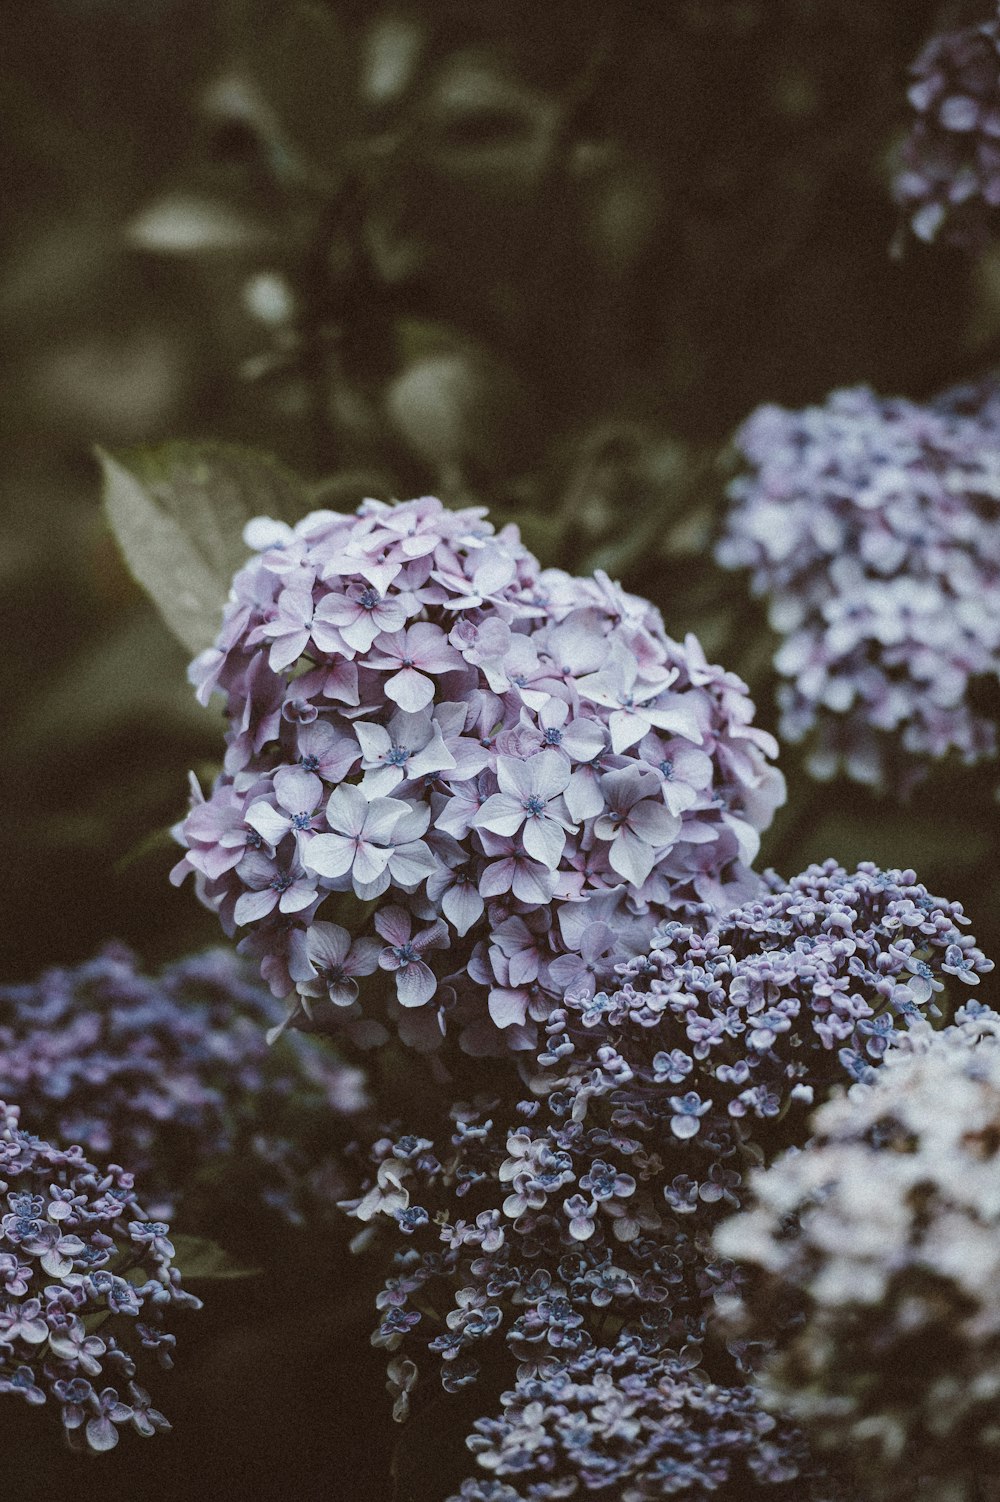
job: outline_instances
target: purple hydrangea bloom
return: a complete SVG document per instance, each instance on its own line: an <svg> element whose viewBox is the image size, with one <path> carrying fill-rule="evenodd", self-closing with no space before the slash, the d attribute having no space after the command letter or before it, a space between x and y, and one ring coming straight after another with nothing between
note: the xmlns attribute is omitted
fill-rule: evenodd
<svg viewBox="0 0 1000 1502"><path fill-rule="evenodd" d="M408 1287L375 1342L414 1360L421 1345L443 1362L479 1363L486 1343L504 1341L525 1372L568 1345L584 1350L598 1339L605 1320L668 1348L700 1341L717 1293L732 1285L733 1267L710 1246L714 1224L739 1203L746 1168L801 1140L809 1106L839 1084L872 1077L895 1036L906 1037L911 1023L939 1013L946 985L958 992L993 967L960 928L967 922L960 906L932 897L909 870L884 872L867 862L851 874L830 860L725 916L706 933L673 920L656 931L647 954L619 966L618 986L599 995L571 994L549 1015L531 1098L518 1105L521 1123L504 1129L495 1108L455 1107L451 1140L437 1152L424 1140L383 1138L374 1151L375 1182L349 1209L363 1224L387 1229L413 1203L427 1216L396 1260ZM460 1313L474 1299L485 1300L500 1316L482 1328ZM422 1318L405 1328L398 1318L409 1304ZM445 1336L426 1312L447 1309Z"/></svg>
<svg viewBox="0 0 1000 1502"><path fill-rule="evenodd" d="M8 1269L16 1262L19 1277L0 1293L0 1393L19 1396L32 1406L57 1405L69 1446L100 1453L118 1445L120 1425L132 1419L140 1435L171 1427L159 1412L148 1410L148 1394L130 1383L146 1350L156 1350L161 1366L170 1367L174 1337L162 1328L169 1307L199 1308L201 1302L183 1290L165 1225L149 1222L134 1193L132 1174L113 1164L106 1171L92 1165L79 1145L60 1148L21 1128L19 1109L0 1103L0 1195L5 1213L0 1216L0 1256ZM123 1401L117 1387L96 1385L109 1375L128 1386L138 1406ZM115 1267L130 1271L130 1282L111 1270Z"/></svg>
<svg viewBox="0 0 1000 1502"><path fill-rule="evenodd" d="M975 678L1000 676L1000 394L991 383L980 388L949 392L928 406L880 398L864 388L834 392L825 405L794 412L772 406L760 407L737 434L736 445L752 471L733 482L726 532L716 554L723 566L750 568L753 591L767 598L771 624L785 638L774 660L780 675L781 733L792 742L810 738L809 768L816 777L829 778L842 768L855 780L906 791L950 751L970 763L996 754L996 725L976 710L969 692Z"/></svg>
<svg viewBox="0 0 1000 1502"><path fill-rule="evenodd" d="M467 1442L485 1476L466 1481L450 1502L555 1502L556 1498L591 1496L633 1502L672 1497L697 1502L709 1495L731 1502L760 1495L816 1502L833 1496L826 1479L796 1430L767 1414L750 1388L713 1385L689 1360L646 1352L634 1337L623 1337L612 1347L595 1348L549 1362L537 1376L525 1377L502 1396L500 1416L478 1420Z"/></svg>
<svg viewBox="0 0 1000 1502"><path fill-rule="evenodd" d="M996 230L1000 205L1000 13L989 20L961 30L936 35L928 42L911 69L912 81L907 95L914 114L893 186L896 200L906 214L912 233L923 241L943 240L966 247L978 247Z"/></svg>
<svg viewBox="0 0 1000 1502"><path fill-rule="evenodd" d="M608 980L666 910L696 917L731 906L759 883L750 871L762 830L785 795L773 738L756 728L744 683L707 662L696 640L671 641L656 611L599 574L588 580L541 569L511 526L495 534L481 507L452 512L427 497L395 506L365 500L354 516L319 511L289 530L258 520L246 532L257 554L236 577L217 645L191 668L200 692L224 694L228 724L224 769L207 800L195 789L192 811L177 831L186 851L173 879L194 873L199 893L288 1006L293 1025L315 1025L317 985L308 937L315 923L335 926L366 942L378 931L369 903L407 912L414 928L431 924L435 945L394 968L398 986L358 985L357 966L330 992L338 1025L359 1042L385 1036L383 1018L414 1046L432 1050L452 1028L473 1054L530 1049L566 978L560 959L579 959L591 980ZM538 963L532 976L513 976L510 958L494 937L512 917L533 924ZM578 942L596 924L608 924L616 942L582 954Z"/></svg>
<svg viewBox="0 0 1000 1502"><path fill-rule="evenodd" d="M38 1129L54 1139L78 1141L86 1152L129 1163L143 1182L149 1208L159 1218L177 1215L176 1163L212 1165L214 1200L224 1185L216 1181L221 1166L239 1175L240 1200L250 1194L291 1222L330 1213L347 1186L336 1146L346 1144L346 1124L367 1104L361 1072L337 1059L324 1040L294 1034L269 1049L264 1032L280 1026L283 1010L240 959L222 949L182 959L153 976L141 973L134 955L119 945L73 969L47 971L34 983L0 988L0 1097L15 1096ZM320 923L309 930L297 967L305 1003L341 1003L355 976L373 972L381 946ZM61 1243L75 1207L57 1191L42 1230L21 1245L56 1276L71 1253ZM21 1276L12 1249L0 1261L0 1286L14 1292ZM200 1179L194 1171L185 1196L198 1199Z"/></svg>

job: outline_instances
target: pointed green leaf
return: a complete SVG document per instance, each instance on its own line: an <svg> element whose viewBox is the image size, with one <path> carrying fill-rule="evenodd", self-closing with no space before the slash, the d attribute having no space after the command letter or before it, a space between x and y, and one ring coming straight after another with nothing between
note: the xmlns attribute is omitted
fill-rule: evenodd
<svg viewBox="0 0 1000 1502"><path fill-rule="evenodd" d="M294 523L310 509L306 487L295 475L267 456L226 444L170 443L156 448L134 450L116 456L97 450L103 472L104 510L130 571L152 599L169 629L191 653L199 653L214 641L234 572L244 563L249 552L242 540L243 527L250 518L263 515Z"/></svg>
<svg viewBox="0 0 1000 1502"><path fill-rule="evenodd" d="M185 1234L172 1234L170 1239L175 1249L174 1263L180 1270L184 1282L246 1278L260 1275L260 1269L243 1267L233 1261L218 1244L208 1239Z"/></svg>

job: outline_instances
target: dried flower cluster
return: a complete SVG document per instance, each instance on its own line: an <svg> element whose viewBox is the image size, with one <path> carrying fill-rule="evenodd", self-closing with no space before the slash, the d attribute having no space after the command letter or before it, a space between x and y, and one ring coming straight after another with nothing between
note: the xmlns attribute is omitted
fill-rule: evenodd
<svg viewBox="0 0 1000 1502"><path fill-rule="evenodd" d="M138 1363L153 1355L163 1367L171 1367L175 1337L164 1328L164 1315L171 1307L200 1307L199 1301L182 1289L167 1224L149 1219L135 1197L132 1175L115 1164L103 1171L89 1162L80 1146L57 1147L21 1128L18 1107L0 1106L0 1394L15 1394L31 1405L56 1404L70 1446L101 1453L118 1445L118 1426L128 1423L143 1437L171 1427L151 1405L148 1393L134 1382ZM117 1387L99 1384L109 1376L126 1387L124 1398Z"/></svg>
<svg viewBox="0 0 1000 1502"><path fill-rule="evenodd" d="M748 1265L750 1275L741 1301L729 1305L729 1317L740 1333L778 1345L764 1364L761 1382L766 1402L800 1422L820 1445L853 1458L859 1490L880 1502L901 1502L917 1495L931 1502L971 1502L995 1494L1000 1438L996 1421L1000 1362L1000 1015L973 1001L941 1034L921 1026L891 1047L873 1085L858 1085L816 1113L814 1140L751 1179L755 1206L722 1225L715 1236L719 1251Z"/></svg>
<svg viewBox="0 0 1000 1502"><path fill-rule="evenodd" d="M387 1037L384 1022L357 983L380 967L395 977L386 1015L408 1043L438 1047L450 1018L461 1026L467 1050L527 1049L565 986L584 970L596 983L646 938L650 924L635 921L652 907L701 913L732 903L755 886L748 866L783 791L772 737L752 725L753 707L740 680L707 663L695 638L673 643L653 607L599 576L587 581L540 567L510 526L495 536L480 507L451 513L432 497L394 506L367 500L353 516L318 511L292 530L261 520L247 530L259 553L236 577L218 644L192 666L201 696L222 690L229 723L225 767L206 802L199 792L179 834L187 849L175 879L191 872L228 933L247 930L241 947L256 956L276 995L294 995L292 1017L336 1022L368 1045Z"/></svg>
<svg viewBox="0 0 1000 1502"><path fill-rule="evenodd" d="M906 215L912 232L922 241L941 239L963 246L979 246L996 230L1000 195L1000 15L961 30L934 35L915 62L908 95L914 114L894 184L895 198Z"/></svg>
<svg viewBox="0 0 1000 1502"><path fill-rule="evenodd" d="M975 707L975 679L1000 677L1000 404L995 386L949 392L929 406L879 398L866 388L834 392L825 405L796 412L769 405L756 410L735 438L750 471L733 482L726 531L716 556L725 567L750 569L753 591L767 598L772 626L785 638L776 655L782 735L793 742L811 737L809 770L824 779L842 769L855 780L905 791L950 751L969 763L997 754L996 724Z"/></svg>
<svg viewBox="0 0 1000 1502"><path fill-rule="evenodd" d="M80 967L47 971L34 983L0 988L0 1097L17 1100L36 1128L56 1140L79 1142L86 1152L128 1163L139 1178L152 1214L172 1220L177 1212L177 1173L183 1165L189 1193L199 1184L198 1167L214 1176L238 1176L240 1196L249 1194L293 1223L331 1210L346 1187L333 1150L336 1119L350 1117L366 1104L361 1072L340 1062L320 1040L296 1034L268 1049L264 1031L279 1024L282 1009L239 959L222 950L185 958L154 976L143 975L129 950L114 945Z"/></svg>

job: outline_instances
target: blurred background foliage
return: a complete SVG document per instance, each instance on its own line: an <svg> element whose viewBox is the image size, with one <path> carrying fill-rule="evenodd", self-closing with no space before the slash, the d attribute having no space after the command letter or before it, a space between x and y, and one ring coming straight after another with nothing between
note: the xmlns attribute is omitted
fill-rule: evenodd
<svg viewBox="0 0 1000 1502"><path fill-rule="evenodd" d="M890 255L898 225L887 187L904 119L906 70L929 31L985 14L986 6L913 0L624 0L619 4L342 0L8 0L0 6L6 202L0 229L4 542L0 562L5 647L0 664L7 715L1 832L7 876L0 976L16 980L121 936L153 963L217 938L213 919L165 881L175 855L166 828L184 809L187 767L209 768L220 752L219 715L199 709L184 679L185 657L126 573L102 518L93 449L208 437L269 452L304 477L321 505L432 492L516 520L542 559L582 572L599 565L661 606L670 633L698 632L709 654L748 678L764 725L774 728L772 641L759 608L708 559L731 463L726 442L737 422L765 399L799 406L852 382L918 398L993 363L1000 334L1000 260L914 246ZM965 901L986 952L1000 952L1000 894L993 835L995 769L944 769L904 808L842 783L816 788L788 748L789 803L765 842L764 857L787 875L823 856L914 866L932 889ZM210 1345L188 1405L202 1427L235 1423L210 1464L236 1495L250 1433L308 1496L344 1495L319 1480L353 1436L328 1359L332 1315L283 1337L267 1295L240 1291L242 1375L222 1344ZM300 1387L307 1412L328 1425L291 1459L280 1438ZM375 1444L383 1421L378 1362L366 1360L356 1388ZM175 1489L199 1451L175 1444ZM257 1497L284 1484L254 1460ZM268 1400L248 1375L266 1354Z"/></svg>

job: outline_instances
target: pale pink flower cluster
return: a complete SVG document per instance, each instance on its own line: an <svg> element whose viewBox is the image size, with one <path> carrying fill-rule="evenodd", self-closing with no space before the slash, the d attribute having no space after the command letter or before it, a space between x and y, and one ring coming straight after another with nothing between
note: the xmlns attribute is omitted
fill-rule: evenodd
<svg viewBox="0 0 1000 1502"><path fill-rule="evenodd" d="M539 565L511 526L495 534L481 507L452 512L430 497L394 506L366 500L354 516L317 511L293 528L261 519L246 530L256 554L235 579L217 645L194 662L191 675L205 703L215 689L226 695L227 747L223 769L207 800L195 785L191 811L177 832L187 851L174 878L195 872L200 894L260 964L275 994L290 996L292 1021L308 1026L340 1021L364 1044L382 1041L387 1020L414 1046L433 1049L453 1020L467 1049L526 1048L566 989L590 995L666 912L695 916L721 910L749 894L759 835L785 794L772 737L756 727L744 683L707 662L695 637L671 641L656 610L602 576L582 580ZM394 995L368 980L379 968L395 976Z"/></svg>

